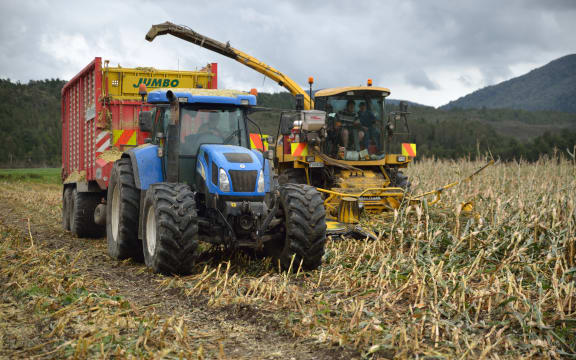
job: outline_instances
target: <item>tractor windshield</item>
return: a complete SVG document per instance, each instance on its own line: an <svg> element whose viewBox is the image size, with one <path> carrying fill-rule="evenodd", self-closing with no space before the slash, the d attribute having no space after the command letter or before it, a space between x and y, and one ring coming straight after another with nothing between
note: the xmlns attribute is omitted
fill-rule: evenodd
<svg viewBox="0 0 576 360"><path fill-rule="evenodd" d="M180 149L181 155L196 155L201 144L227 144L247 147L248 143L243 109L238 107L232 106L228 108L224 108L220 104L218 108L207 105L199 107L198 105L186 106L181 109L180 130L180 140L181 144Z"/></svg>
<svg viewBox="0 0 576 360"><path fill-rule="evenodd" d="M328 136L326 146L326 151L331 154L335 155L342 147L347 150L358 151L365 150L370 154L376 154L383 151L382 136L381 137L385 117L384 106L385 97L380 93L375 92L365 93L357 92L357 94L345 94L330 96L326 99L325 108L327 115Z"/></svg>

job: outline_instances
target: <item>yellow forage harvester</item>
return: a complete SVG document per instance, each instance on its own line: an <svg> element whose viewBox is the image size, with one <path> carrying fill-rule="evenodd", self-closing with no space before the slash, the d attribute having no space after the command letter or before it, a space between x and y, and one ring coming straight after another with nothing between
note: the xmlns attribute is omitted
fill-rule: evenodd
<svg viewBox="0 0 576 360"><path fill-rule="evenodd" d="M416 143L401 143L401 153L394 153L397 144L395 136L409 134L407 117L409 113L407 103L402 100L398 105L398 111L386 112L385 101L391 91L387 88L374 86L370 78L364 86L352 86L324 89L312 93L313 77L308 78L309 91L304 90L293 80L281 72L246 53L232 47L229 42L223 43L198 33L187 27L167 22L151 26L145 40L152 41L159 35L169 34L232 59L266 76L285 88L296 97L296 111L282 111L278 131L280 138L269 141L280 184L291 183L304 183L314 186L323 193L330 234L354 233L368 236L372 236L357 225L361 212L378 214L388 210L398 209L402 203L419 201L429 195L436 195L436 203L440 198L442 191L460 183L460 181L415 197L409 197L410 182L402 171L416 156ZM252 147L266 151L257 140L253 142L251 137ZM462 207L467 211L471 204Z"/></svg>

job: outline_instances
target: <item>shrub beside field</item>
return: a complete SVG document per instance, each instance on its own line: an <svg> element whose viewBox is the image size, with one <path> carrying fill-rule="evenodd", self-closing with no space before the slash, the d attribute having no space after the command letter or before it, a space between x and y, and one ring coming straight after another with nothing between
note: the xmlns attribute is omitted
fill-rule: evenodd
<svg viewBox="0 0 576 360"><path fill-rule="evenodd" d="M239 254L229 256L219 252L203 257L194 275L183 277L153 276L159 287L191 297L202 296L215 308L243 305L274 315L287 331L297 337L359 351L365 357L385 357L412 358L427 356L438 358L562 358L576 355L576 163L554 158L531 164L521 163L497 164L490 167L473 180L445 193L439 205L429 206L425 203L404 207L399 211L369 218L365 224L383 233L378 241L335 240L328 242L323 266L316 272L278 273L270 262ZM484 164L478 162L424 160L409 168L415 194L437 188L469 174ZM3 200L17 200L27 189L25 184L11 184L0 194ZM30 279L24 274L14 277L15 288L31 289ZM35 192L44 187L56 200L60 195L56 186L36 185ZM94 298L90 303L101 311L107 311L108 301ZM66 265L55 260L49 263L59 272L64 272ZM462 211L463 202L474 202L473 212ZM113 346L131 347L129 337ZM82 337L82 331L73 327L76 337ZM90 293L92 284L80 284ZM122 325L109 323L110 331ZM79 343L75 343L69 354L78 349ZM26 261L19 257L12 266ZM59 216L54 209L55 225ZM33 199L26 206L35 207Z"/></svg>
<svg viewBox="0 0 576 360"><path fill-rule="evenodd" d="M0 182L2 181L11 182L20 181L37 183L56 184L61 183L61 176L60 178L61 168L32 168L28 169L24 168L25 169L0 169Z"/></svg>

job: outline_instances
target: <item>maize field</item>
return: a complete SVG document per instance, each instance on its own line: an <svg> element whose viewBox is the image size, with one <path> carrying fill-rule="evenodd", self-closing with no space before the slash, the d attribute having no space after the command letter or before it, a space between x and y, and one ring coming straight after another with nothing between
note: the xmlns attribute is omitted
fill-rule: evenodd
<svg viewBox="0 0 576 360"><path fill-rule="evenodd" d="M431 207L426 203L402 207L399 211L363 219L363 225L381 233L379 240L328 239L323 264L318 271L302 272L295 263L293 272L279 272L274 263L250 254L206 248L193 275L182 277L155 275L142 264L129 261L117 262L106 255L106 239L77 239L61 229L61 185L0 180L0 358L40 358L291 359L576 359L576 162L559 157L532 162L496 163L468 182L444 192L441 202ZM410 166L406 173L411 179L413 194L432 190L470 174L485 163L465 160L451 161L424 159ZM463 211L461 203L473 202L473 212Z"/></svg>

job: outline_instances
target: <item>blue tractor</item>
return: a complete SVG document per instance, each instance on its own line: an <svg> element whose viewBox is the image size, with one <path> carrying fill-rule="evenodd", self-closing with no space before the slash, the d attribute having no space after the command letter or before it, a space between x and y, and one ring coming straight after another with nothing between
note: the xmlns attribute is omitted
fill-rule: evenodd
<svg viewBox="0 0 576 360"><path fill-rule="evenodd" d="M195 89L161 89L149 92L147 102L153 106L152 111L142 111L139 118L139 130L152 133L146 144L129 150L114 164L108 188L106 211L106 226L109 255L114 258L142 260L155 272L170 274L186 274L191 272L199 252L198 246L200 241L232 248L248 247L272 257L284 269L316 269L321 263L326 240L325 211L321 195L314 187L298 184L278 185L274 173L273 157L274 151L262 152L250 149L248 129L249 114L256 104L255 96L234 91Z"/></svg>

